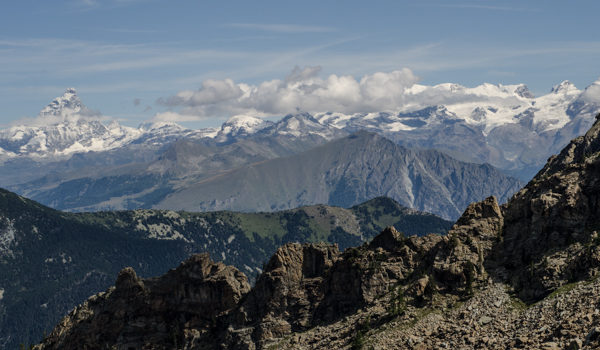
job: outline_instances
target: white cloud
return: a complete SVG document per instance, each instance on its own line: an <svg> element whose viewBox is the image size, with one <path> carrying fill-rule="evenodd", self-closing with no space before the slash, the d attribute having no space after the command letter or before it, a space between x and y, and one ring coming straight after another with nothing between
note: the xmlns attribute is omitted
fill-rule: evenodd
<svg viewBox="0 0 600 350"><path fill-rule="evenodd" d="M242 113L263 116L281 115L300 110L313 112L324 111L333 111L347 113L379 111L395 109L403 102L405 90L416 83L418 78L407 68L386 73L381 72L364 76L359 80L350 75L340 76L333 74L324 79L318 76L321 67L306 67L302 69L297 67L283 80L276 79L263 82L257 85L250 85L242 83L234 83L231 79L219 80L206 80L198 91L184 90L171 97L159 99L158 103L171 107L183 107L182 113L187 116L196 116L197 119L228 116ZM166 116L156 115L162 120ZM169 119L174 115L167 115Z"/></svg>
<svg viewBox="0 0 600 350"><path fill-rule="evenodd" d="M330 27L316 26L299 25L283 24L272 24L250 23L230 23L226 26L247 29L252 29L272 32L287 33L316 33L331 32L336 30Z"/></svg>
<svg viewBox="0 0 600 350"><path fill-rule="evenodd" d="M99 111L95 111L85 108L78 112L74 113L69 112L56 115L39 115L35 117L29 117L21 118L10 123L9 126L43 127L61 124L73 124L84 121L92 121L109 122L115 119L110 116L104 116Z"/></svg>
<svg viewBox="0 0 600 350"><path fill-rule="evenodd" d="M295 112L299 110L313 113L332 112L348 114L376 112L408 112L431 106L446 106L461 105L473 103L488 103L509 108L529 103L514 92L523 85L501 85L485 84L472 88L449 83L430 86L417 84L418 78L410 69L405 68L388 72L379 72L365 75L358 79L353 76L332 74L323 78L318 75L321 70L319 66L301 68L297 67L283 79L273 79L253 85L242 83L235 83L232 79L218 80L206 80L198 90L184 90L171 97L158 99L157 103L175 109L165 114L157 114L154 120L169 121L191 121L215 118L222 119L241 114L261 117L280 116ZM590 98L600 98L600 83L587 89Z"/></svg>
<svg viewBox="0 0 600 350"><path fill-rule="evenodd" d="M202 83L202 88L197 91L184 90L180 92L175 96L169 98L161 102L162 104L171 105L187 105L192 106L205 105L209 105L232 100L241 97L244 93L241 88L230 79L226 79L224 80L207 80Z"/></svg>
<svg viewBox="0 0 600 350"><path fill-rule="evenodd" d="M158 113L154 116L153 121L168 122L174 122L178 123L183 122L187 122L198 121L199 118L197 116L181 114L176 112L171 111L167 111L167 112Z"/></svg>
<svg viewBox="0 0 600 350"><path fill-rule="evenodd" d="M599 79L585 89L580 98L585 102L588 103L593 103L600 104L600 79Z"/></svg>

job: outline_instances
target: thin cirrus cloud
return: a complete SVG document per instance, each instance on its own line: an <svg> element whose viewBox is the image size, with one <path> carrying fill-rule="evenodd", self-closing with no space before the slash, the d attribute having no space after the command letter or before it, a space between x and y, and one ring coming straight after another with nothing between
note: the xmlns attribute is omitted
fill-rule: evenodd
<svg viewBox="0 0 600 350"><path fill-rule="evenodd" d="M98 7L103 5L114 6L122 6L129 5L149 0L75 0L71 2L72 5L77 6L83 8L85 7L90 8Z"/></svg>
<svg viewBox="0 0 600 350"><path fill-rule="evenodd" d="M477 4L468 4L443 4L431 5L435 6L447 8L470 9L481 10L502 11L515 12L540 12L540 9L534 8L517 7L503 6L483 5Z"/></svg>
<svg viewBox="0 0 600 350"><path fill-rule="evenodd" d="M334 32L337 30L331 27L317 26L298 25L286 24L273 24L251 23L230 23L225 25L228 27L258 30L263 31L283 33L317 33Z"/></svg>

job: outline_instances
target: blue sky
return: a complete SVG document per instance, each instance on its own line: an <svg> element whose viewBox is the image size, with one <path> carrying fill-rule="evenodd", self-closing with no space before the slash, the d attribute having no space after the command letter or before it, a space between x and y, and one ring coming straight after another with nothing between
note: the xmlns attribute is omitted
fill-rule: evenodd
<svg viewBox="0 0 600 350"><path fill-rule="evenodd" d="M424 85L451 82L474 86L484 82L509 84L524 83L536 94L542 94L563 80L570 80L582 89L600 77L600 33L597 15L600 11L600 1L449 1L269 1L105 0L23 1L4 2L0 15L0 126L5 126L16 119L33 116L54 97L60 95L66 87L75 87L86 105L130 125L136 125L174 107L160 102L184 90L198 90L207 79L231 79L236 83L258 84L275 79L285 79L295 67L320 67L319 76L350 75L355 77L409 68ZM205 115L195 126L218 125L227 115Z"/></svg>

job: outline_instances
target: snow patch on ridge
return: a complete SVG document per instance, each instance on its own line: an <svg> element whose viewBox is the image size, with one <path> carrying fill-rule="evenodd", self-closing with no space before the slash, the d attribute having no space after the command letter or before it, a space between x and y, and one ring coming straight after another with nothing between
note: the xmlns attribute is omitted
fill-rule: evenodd
<svg viewBox="0 0 600 350"><path fill-rule="evenodd" d="M3 223L4 224L0 223L0 256L9 257L14 257L14 253L12 249L16 246L16 230L14 226L14 222L8 219L9 218L4 218Z"/></svg>

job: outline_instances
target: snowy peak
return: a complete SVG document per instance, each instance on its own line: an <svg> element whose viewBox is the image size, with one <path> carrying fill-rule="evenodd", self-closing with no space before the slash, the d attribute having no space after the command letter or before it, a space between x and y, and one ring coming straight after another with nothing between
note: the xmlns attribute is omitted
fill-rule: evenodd
<svg viewBox="0 0 600 350"><path fill-rule="evenodd" d="M518 96L525 98L532 99L536 97L530 91L526 85L522 84L520 84L515 88L514 93Z"/></svg>
<svg viewBox="0 0 600 350"><path fill-rule="evenodd" d="M64 116L78 113L85 108L77 94L76 90L73 88L68 88L63 95L54 99L53 101L40 111L39 115L42 117L53 116Z"/></svg>
<svg viewBox="0 0 600 350"><path fill-rule="evenodd" d="M56 98L39 112L38 117L32 120L26 125L15 126L5 130L0 130L0 147L5 151L0 153L12 157L20 156L40 158L53 157L64 157L76 153L83 153L93 151L103 151L121 146L139 136L140 132L136 129L122 126L114 121L105 126L97 117L93 117L77 95L76 89L68 88L62 96Z"/></svg>
<svg viewBox="0 0 600 350"><path fill-rule="evenodd" d="M580 92L576 87L574 84L567 80L566 80L555 86L551 89L551 93L556 94L569 94L578 93Z"/></svg>
<svg viewBox="0 0 600 350"><path fill-rule="evenodd" d="M247 131L251 131L254 129L258 128L266 123L263 119L257 117L245 115L236 115L227 120L223 125L222 129L226 127L229 127L233 129L244 129Z"/></svg>
<svg viewBox="0 0 600 350"><path fill-rule="evenodd" d="M238 115L232 117L224 123L221 127L221 133L226 134L233 136L243 134L247 135L252 134L262 129L271 124L271 123L257 117L245 115Z"/></svg>
<svg viewBox="0 0 600 350"><path fill-rule="evenodd" d="M478 96L484 98L512 98L516 97L520 99L531 99L535 98L528 88L525 84L506 85L500 84L496 84L484 83L473 88L456 89L452 91L457 95L462 94Z"/></svg>
<svg viewBox="0 0 600 350"><path fill-rule="evenodd" d="M286 116L280 121L276 125L276 129L279 134L285 134L298 135L303 132L309 132L320 131L325 128L322 124L309 113L298 113L296 114L290 114Z"/></svg>
<svg viewBox="0 0 600 350"><path fill-rule="evenodd" d="M178 124L173 122L161 121L155 122L149 122L140 124L139 128L145 132L150 132L163 131L168 132L181 131L185 128Z"/></svg>
<svg viewBox="0 0 600 350"><path fill-rule="evenodd" d="M227 120L221 127L216 136L216 140L219 142L228 142L235 138L246 137L266 128L272 125L273 123L257 117L245 115L236 115Z"/></svg>

